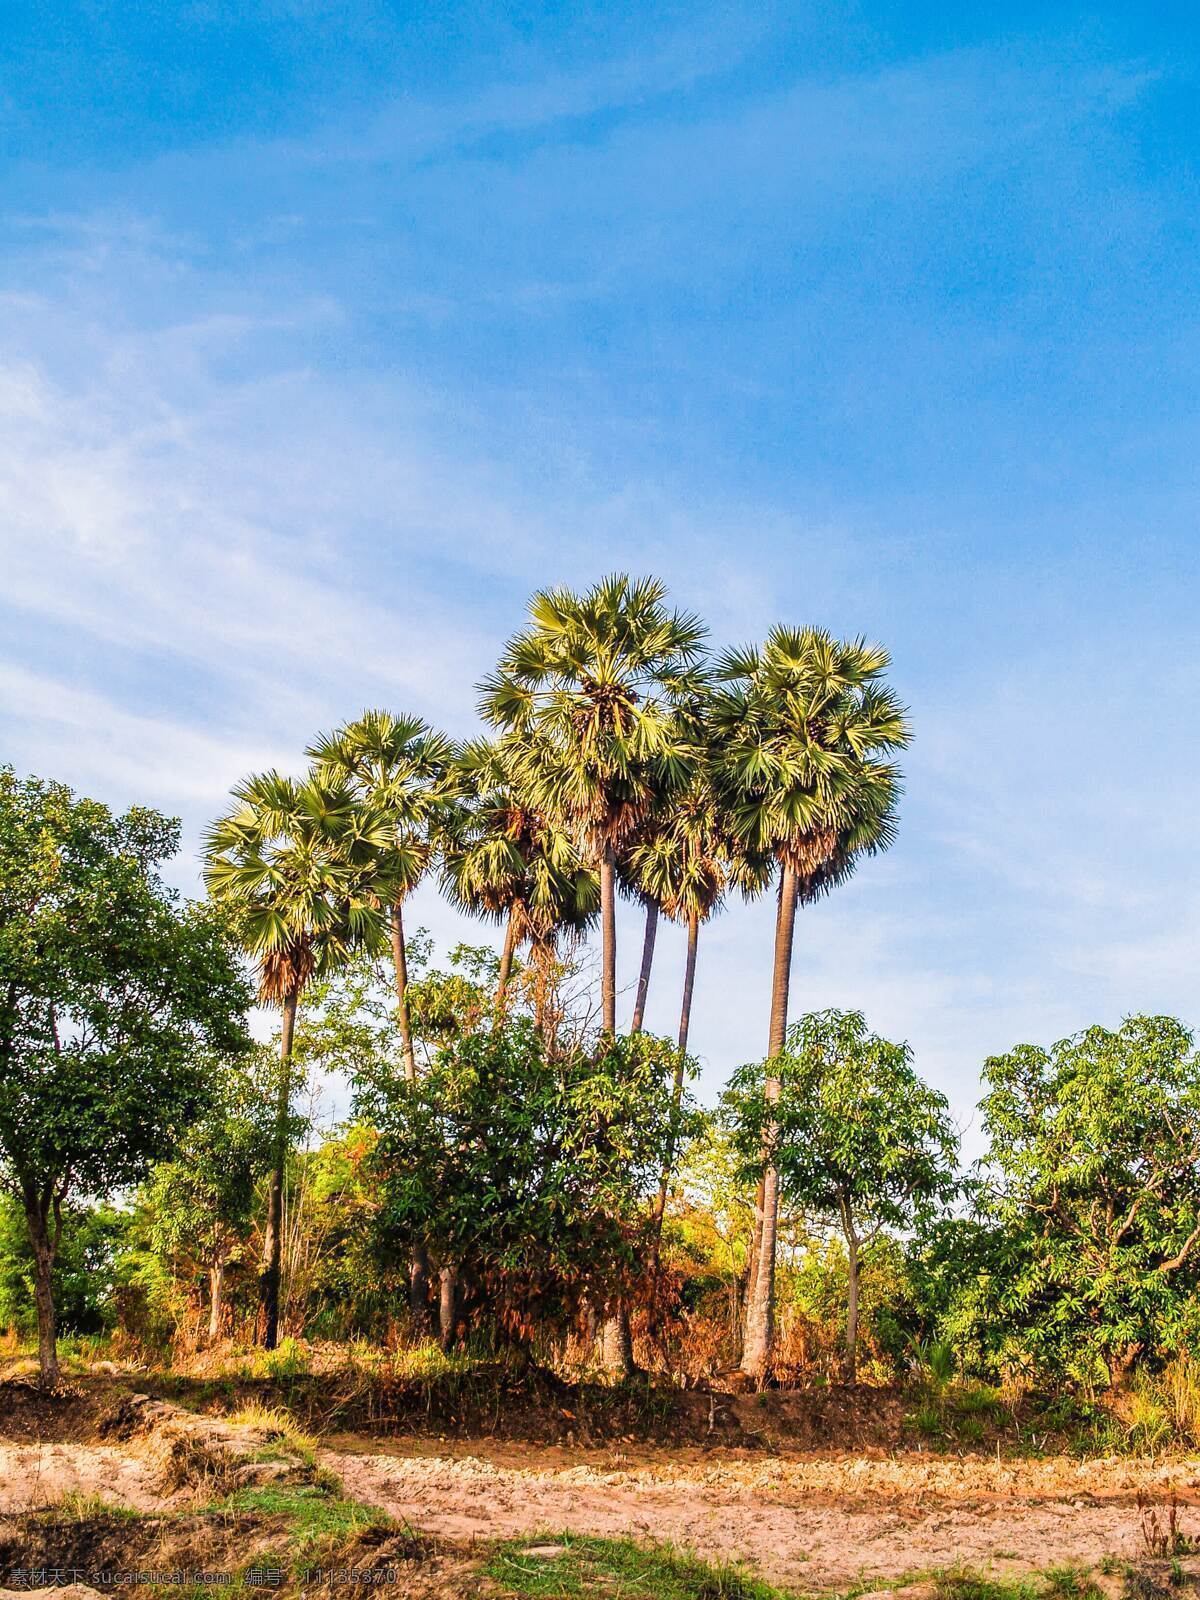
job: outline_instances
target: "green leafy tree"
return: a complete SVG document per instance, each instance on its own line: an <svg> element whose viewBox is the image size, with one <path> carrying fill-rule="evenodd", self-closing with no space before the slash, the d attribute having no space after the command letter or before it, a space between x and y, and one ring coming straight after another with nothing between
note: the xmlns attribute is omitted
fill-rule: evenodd
<svg viewBox="0 0 1200 1600"><path fill-rule="evenodd" d="M389 836L389 817L364 805L348 784L312 777L302 782L271 772L247 779L233 790L234 808L210 827L205 840L205 877L212 898L232 914L244 945L258 964L260 999L281 1009L281 1027L273 1160L270 1174L261 1289L266 1349L275 1348L278 1337L282 1255L283 1204L293 1084L291 1065L298 1004L309 981L344 966L358 948L380 949L385 935L376 886L376 865Z"/></svg>
<svg viewBox="0 0 1200 1600"><path fill-rule="evenodd" d="M53 1273L69 1195L100 1199L141 1180L153 1161L168 1156L209 1099L213 1054L235 1055L247 1047L243 1016L249 1001L226 931L212 915L182 906L161 881L158 868L178 847L178 824L144 808L116 817L101 803L76 797L65 786L17 776L0 768L0 1179L22 1204L34 1258L40 1365L44 1384L58 1381Z"/></svg>
<svg viewBox="0 0 1200 1600"><path fill-rule="evenodd" d="M115 1323L118 1292L118 1264L127 1240L129 1213L111 1204L66 1204L61 1208L62 1228L54 1263L54 1309L59 1335L95 1335L107 1332ZM23 1336L37 1337L36 1290L36 1260L23 1207L12 1195L0 1189L0 1328L14 1329Z"/></svg>
<svg viewBox="0 0 1200 1600"><path fill-rule="evenodd" d="M890 661L885 650L862 640L838 641L821 629L775 627L763 645L729 652L718 661L708 713L715 755L715 782L732 829L754 855L773 854L780 871L767 1060L780 1056L786 1037L796 906L817 899L851 874L861 856L885 849L894 836L901 777L890 756L910 741L905 712L882 677ZM749 1375L762 1382L770 1366L780 1177L771 1155L774 1140L769 1120L764 1129L757 1243L751 1258L742 1366ZM779 1098L779 1076L768 1071L764 1088L768 1104Z"/></svg>
<svg viewBox="0 0 1200 1600"><path fill-rule="evenodd" d="M567 1317L586 1295L597 1306L611 1302L638 1276L648 1217L647 1206L668 1145L691 1127L691 1106L674 1104L666 1068L674 1053L670 1044L645 1034L619 1039L605 1033L594 1047L549 1057L540 1031L527 1019L510 1019L505 1026L466 1034L445 1046L413 1094L383 1098L368 1096L360 1107L380 1128L377 1163L381 1249L396 1254L414 1237L428 1237L439 1258L458 1266L511 1333L529 1336L537 1320Z"/></svg>
<svg viewBox="0 0 1200 1600"><path fill-rule="evenodd" d="M217 1071L212 1105L191 1127L174 1159L157 1165L139 1201L147 1216L150 1247L172 1264L174 1276L199 1271L207 1278L209 1298L208 1337L213 1342L220 1337L225 1305L225 1284L229 1267L239 1260L250 1236L259 1183L270 1172L275 1140L274 1096L264 1095L262 1088L281 1067L264 1047L261 1062L234 1062Z"/></svg>
<svg viewBox="0 0 1200 1600"><path fill-rule="evenodd" d="M990 1322L983 1341L1000 1365L1031 1365L1038 1372L1120 1380L1137 1360L1156 1358L1200 1335L1197 1296L1200 1291L1200 1064L1190 1031L1170 1016L1132 1016L1116 1030L1096 1026L1045 1048L1026 1044L986 1061L983 1123L991 1144L982 1168L982 1219L994 1224L989 1236L991 1262L963 1280L953 1331L960 1339Z"/></svg>
<svg viewBox="0 0 1200 1600"><path fill-rule="evenodd" d="M912 1067L910 1048L869 1033L862 1013L832 1010L803 1016L788 1032L784 1051L771 1062L744 1067L735 1075L725 1101L748 1170L753 1170L768 1139L785 1199L815 1220L836 1225L844 1236L848 1263L844 1374L848 1383L857 1380L860 1259L885 1230L913 1229L924 1210L946 1202L953 1193L957 1144L944 1097L923 1083ZM777 1079L778 1094L768 1095L769 1073Z"/></svg>

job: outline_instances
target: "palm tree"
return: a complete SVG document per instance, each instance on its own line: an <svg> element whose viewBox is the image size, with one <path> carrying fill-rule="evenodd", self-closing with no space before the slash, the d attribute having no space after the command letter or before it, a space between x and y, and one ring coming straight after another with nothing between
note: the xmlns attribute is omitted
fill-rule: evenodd
<svg viewBox="0 0 1200 1600"><path fill-rule="evenodd" d="M496 673L481 684L480 711L489 722L511 734L516 748L521 790L573 837L600 877L602 941L602 1025L610 1034L616 1031L615 881L617 852L652 808L657 795L680 787L688 775L690 752L680 741L675 709L699 691L699 663L705 631L699 619L664 607L665 588L658 580L606 577L581 597L561 589L538 592L530 603L531 626L508 641Z"/></svg>
<svg viewBox="0 0 1200 1600"><path fill-rule="evenodd" d="M447 827L442 850L442 884L450 899L468 913L504 922L505 936L497 982L496 1011L502 1017L516 953L528 944L534 973L534 1000L538 1026L545 1031L551 978L563 936L579 938L594 921L600 900L597 874L583 863L571 839L521 794L514 773L517 749L511 742L480 739L465 745L458 758L463 791L473 797L457 806Z"/></svg>
<svg viewBox="0 0 1200 1600"><path fill-rule="evenodd" d="M347 785L365 811L386 818L386 831L375 864L375 890L381 904L387 908L404 1075L409 1086L416 1082L417 1072L407 993L408 972L403 903L429 869L437 844L440 825L454 791L456 748L451 740L418 717L369 710L333 733L320 736L308 750L320 774ZM426 1251L418 1245L414 1251L410 1272L410 1310L418 1327L427 1322L428 1268Z"/></svg>
<svg viewBox="0 0 1200 1600"><path fill-rule="evenodd" d="M769 1061L782 1053L786 1032L796 906L813 901L850 876L861 856L887 849L895 833L901 774L888 757L911 740L905 710L882 679L890 660L885 650L862 640L838 641L821 629L775 627L760 650L753 647L725 654L714 673L724 687L713 692L709 714L717 750L715 778L732 829L751 852L772 854L780 868L768 1050ZM742 1367L753 1379L764 1382L771 1357L779 1183L769 1135L764 1153L756 1249L752 1255ZM778 1099L779 1078L768 1073L765 1089L769 1103Z"/></svg>
<svg viewBox="0 0 1200 1600"><path fill-rule="evenodd" d="M208 829L204 844L206 884L213 898L231 909L243 941L258 966L261 999L281 1010L280 1066L261 1284L265 1347L274 1349L278 1336L284 1187L292 1088L292 1050L298 1005L308 981L343 966L355 949L378 947L384 935L372 884L374 858L381 841L384 819L360 806L348 786L311 777L299 782L272 771L246 780L232 791L235 807Z"/></svg>
<svg viewBox="0 0 1200 1600"><path fill-rule="evenodd" d="M495 674L481 684L480 713L517 742L520 788L572 835L600 878L602 959L601 1020L606 1033L616 1033L616 957L615 894L617 853L661 797L684 785L695 753L682 738L678 710L697 699L703 680L700 664L706 629L697 617L666 609L663 583L613 574L580 596L563 589L539 591L530 602L531 626L508 641ZM622 1376L633 1370L627 1318L621 1313L608 1321L603 1340L606 1366Z"/></svg>

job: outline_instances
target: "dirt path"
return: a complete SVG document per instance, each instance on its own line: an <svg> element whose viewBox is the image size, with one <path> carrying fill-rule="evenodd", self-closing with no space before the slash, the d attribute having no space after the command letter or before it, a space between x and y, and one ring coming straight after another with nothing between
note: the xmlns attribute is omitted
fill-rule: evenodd
<svg viewBox="0 0 1200 1600"><path fill-rule="evenodd" d="M746 1559L766 1578L803 1590L846 1586L863 1577L895 1578L958 1563L1014 1574L1066 1563L1093 1564L1109 1553L1132 1560L1144 1554L1135 1495L1142 1488L1161 1499L1172 1485L1186 1503L1180 1519L1183 1531L1200 1531L1200 1462L1157 1467L1114 1462L1032 1462L1013 1465L909 1458L780 1460L642 1459L607 1466L560 1451L503 1451L486 1455L329 1452L328 1459L354 1497L383 1507L428 1533L460 1540L563 1530L670 1541L711 1559Z"/></svg>
<svg viewBox="0 0 1200 1600"><path fill-rule="evenodd" d="M91 1446L63 1443L17 1445L0 1443L0 1514L16 1514L53 1505L69 1494L84 1496L100 1495L105 1501L143 1511L159 1510L164 1500L156 1471L145 1461L119 1447Z"/></svg>

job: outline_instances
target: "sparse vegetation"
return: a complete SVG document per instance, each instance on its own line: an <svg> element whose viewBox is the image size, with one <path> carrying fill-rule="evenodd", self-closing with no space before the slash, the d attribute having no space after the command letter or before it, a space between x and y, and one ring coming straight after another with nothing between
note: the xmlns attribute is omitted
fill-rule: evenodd
<svg viewBox="0 0 1200 1600"><path fill-rule="evenodd" d="M508 1594L530 1600L571 1600L578 1596L622 1596L626 1600L786 1600L781 1591L735 1566L714 1566L667 1546L640 1544L628 1539L615 1540L564 1534L508 1541L496 1548L484 1570Z"/></svg>

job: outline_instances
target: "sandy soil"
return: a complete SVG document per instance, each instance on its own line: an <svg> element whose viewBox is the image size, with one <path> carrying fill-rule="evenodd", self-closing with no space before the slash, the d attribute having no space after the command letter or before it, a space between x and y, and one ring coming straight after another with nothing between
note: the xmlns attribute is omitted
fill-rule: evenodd
<svg viewBox="0 0 1200 1600"><path fill-rule="evenodd" d="M18 1445L0 1443L0 1514L16 1514L56 1504L65 1494L100 1495L106 1501L144 1511L158 1510L164 1503L159 1471L143 1457L130 1455L128 1448L57 1443Z"/></svg>
<svg viewBox="0 0 1200 1600"><path fill-rule="evenodd" d="M958 1562L1011 1574L1066 1563L1093 1564L1109 1553L1131 1560L1145 1555L1136 1500L1140 1488L1161 1501L1172 1485L1186 1504L1180 1514L1181 1531L1200 1531L1200 1462L1138 1467L1127 1463L1054 1461L1006 1464L908 1459L688 1460L570 1460L566 1453L529 1450L522 1464L481 1455L329 1452L327 1463L342 1475L349 1495L383 1507L427 1533L460 1540L559 1530L669 1540L710 1559L742 1559L768 1579L804 1590L845 1586L863 1577L896 1579Z"/></svg>
<svg viewBox="0 0 1200 1600"><path fill-rule="evenodd" d="M1161 1507L1172 1492L1179 1497L1181 1534L1200 1535L1200 1460L1167 1462L961 1459L913 1453L766 1452L726 1447L580 1447L335 1436L321 1454L352 1497L381 1507L465 1556L472 1541L569 1531L669 1541L713 1560L741 1559L781 1586L802 1592L846 1587L863 1578L901 1583L919 1573L960 1563L1013 1576L1071 1562L1092 1566L1108 1554L1135 1561L1145 1556L1138 1495ZM139 1396L124 1396L113 1409L59 1415L51 1438L31 1437L36 1418L9 1408L9 1439L0 1441L0 1516L55 1506L67 1492L151 1512L207 1504L218 1494L287 1469L259 1458L269 1434Z"/></svg>

